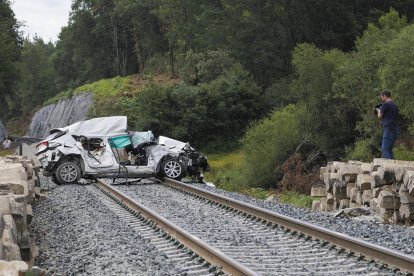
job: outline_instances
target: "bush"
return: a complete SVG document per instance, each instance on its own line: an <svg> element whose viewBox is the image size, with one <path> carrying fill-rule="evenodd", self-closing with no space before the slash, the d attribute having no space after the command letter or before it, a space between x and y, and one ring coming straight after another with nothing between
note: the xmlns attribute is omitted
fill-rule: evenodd
<svg viewBox="0 0 414 276"><path fill-rule="evenodd" d="M292 191L304 194L310 195L311 187L319 182L319 172L315 171L312 171L312 169L300 153L295 153L289 157L283 165L276 170L282 172L284 176L281 182L284 191Z"/></svg>
<svg viewBox="0 0 414 276"><path fill-rule="evenodd" d="M263 119L250 127L246 133L242 141L242 148L243 160L241 165L243 176L241 179L244 184L248 184L252 187L266 187L277 182L278 178L275 172L275 167L280 166L295 150L301 140L304 130L301 123L302 116L304 115L305 109L302 105L289 105L283 109L275 112L268 118Z"/></svg>
<svg viewBox="0 0 414 276"><path fill-rule="evenodd" d="M381 154L379 147L372 142L373 141L366 139L368 140L359 140L355 143L353 147L349 147L346 149L347 155L347 159L350 160L356 160L366 162L371 162L374 157L379 157Z"/></svg>
<svg viewBox="0 0 414 276"><path fill-rule="evenodd" d="M261 95L260 90L246 71L239 66L235 66L224 75L211 82L196 86L189 85L184 83L176 86L162 87L155 85L150 85L132 98L123 99L122 105L128 116L132 125L137 129L152 129L156 135L160 134L173 137L180 140L193 142L195 146L216 151L222 149L234 148L240 138L251 121L261 116Z"/></svg>
<svg viewBox="0 0 414 276"><path fill-rule="evenodd" d="M395 159L400 160L410 161L414 161L414 151L409 149L404 145L406 144L402 144L397 146L394 148L394 153Z"/></svg>

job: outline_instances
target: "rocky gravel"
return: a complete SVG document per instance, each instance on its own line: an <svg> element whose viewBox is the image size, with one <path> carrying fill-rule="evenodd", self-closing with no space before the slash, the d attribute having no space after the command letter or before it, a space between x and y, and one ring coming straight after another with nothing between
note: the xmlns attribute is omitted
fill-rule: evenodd
<svg viewBox="0 0 414 276"><path fill-rule="evenodd" d="M414 256L414 227L384 223L377 219L374 213L370 216L364 216L364 219L351 219L334 217L335 212L314 212L309 209L295 207L287 204L283 204L275 200L265 201L267 200L261 200L235 192L229 192L202 184L191 184L200 188L256 206L317 225L329 229L355 237L359 238L372 243L392 249L396 250L402 253Z"/></svg>
<svg viewBox="0 0 414 276"><path fill-rule="evenodd" d="M34 216L30 231L35 237L39 252L35 265L47 270L47 275L53 274L58 275L174 275L179 274L165 256L137 234L133 229L120 222L119 218L108 208L100 203L100 199L87 190L85 185L68 185L58 186L49 183L42 179L42 186L51 188L47 193L47 198L36 203L34 207Z"/></svg>

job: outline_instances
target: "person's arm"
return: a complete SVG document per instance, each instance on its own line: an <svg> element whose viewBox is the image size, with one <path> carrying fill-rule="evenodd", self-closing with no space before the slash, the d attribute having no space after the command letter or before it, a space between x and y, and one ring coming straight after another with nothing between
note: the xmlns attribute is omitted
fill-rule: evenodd
<svg viewBox="0 0 414 276"><path fill-rule="evenodd" d="M383 116L388 107L388 105L386 102L382 104L380 108L377 109L378 112L377 113L378 118L381 119L382 119Z"/></svg>
<svg viewBox="0 0 414 276"><path fill-rule="evenodd" d="M377 109L377 115L379 119L381 119L383 115L381 112L381 111L378 107Z"/></svg>

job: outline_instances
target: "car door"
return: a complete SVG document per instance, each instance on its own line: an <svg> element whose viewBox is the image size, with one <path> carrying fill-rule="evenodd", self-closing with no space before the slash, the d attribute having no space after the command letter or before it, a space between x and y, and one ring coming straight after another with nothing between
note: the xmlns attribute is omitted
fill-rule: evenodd
<svg viewBox="0 0 414 276"><path fill-rule="evenodd" d="M155 168L151 162L146 165L141 165L137 164L134 155L133 144L129 136L130 135L123 135L119 136L111 137L108 141L116 160L120 168L119 168L117 176L120 177L135 177L139 178L142 177L155 176Z"/></svg>
<svg viewBox="0 0 414 276"><path fill-rule="evenodd" d="M87 137L83 136L79 138L82 150L82 154L85 160L89 167L97 169L109 168L115 165L115 160L112 151L104 137Z"/></svg>

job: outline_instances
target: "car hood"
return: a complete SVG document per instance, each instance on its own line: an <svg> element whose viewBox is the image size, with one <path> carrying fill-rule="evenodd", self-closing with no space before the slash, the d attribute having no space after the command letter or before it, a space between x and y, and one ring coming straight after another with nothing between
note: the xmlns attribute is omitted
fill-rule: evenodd
<svg viewBox="0 0 414 276"><path fill-rule="evenodd" d="M63 131L68 133L72 135L78 135L76 136L82 135L86 136L93 135L105 135L115 133L122 133L127 131L127 116L112 116L110 117L106 117L96 118L85 121L81 121L68 126L63 128L56 128L51 130L50 133L52 134L57 131Z"/></svg>
<svg viewBox="0 0 414 276"><path fill-rule="evenodd" d="M170 149L179 151L184 149L184 148L187 144L191 150L195 150L191 147L190 147L188 143L186 143L176 140L163 136L159 136L158 140L158 144L160 145L164 145Z"/></svg>

